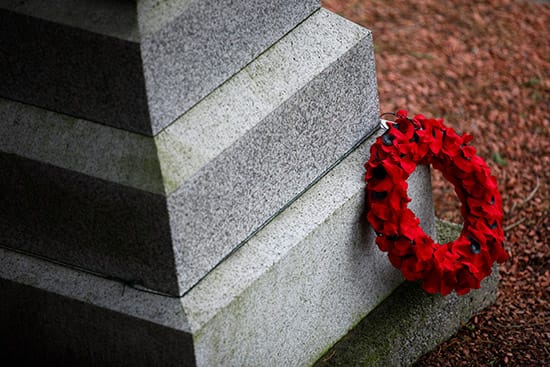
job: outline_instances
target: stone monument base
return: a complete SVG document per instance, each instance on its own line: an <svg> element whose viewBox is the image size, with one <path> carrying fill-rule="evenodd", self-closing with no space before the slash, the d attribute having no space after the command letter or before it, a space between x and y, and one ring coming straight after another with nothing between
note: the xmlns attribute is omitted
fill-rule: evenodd
<svg viewBox="0 0 550 367"><path fill-rule="evenodd" d="M390 304L393 312L414 298L384 301L404 280L376 245L364 212L364 167L380 120L371 32L320 8L317 1L240 2L230 1L139 1L137 8L131 3L56 0L50 4L13 1L0 5L0 28L5 29L8 58L0 58L0 70L7 69L8 82L0 85L0 216L0 347L2 362L86 366L310 366L370 313L381 304ZM409 180L410 208L417 214L426 233L435 236L429 169L420 166ZM421 296L420 306L435 300L432 308L421 307L412 314L429 321L438 307L438 297ZM401 324L404 329L410 315L405 312L395 315ZM109 20L118 17L127 21L122 30ZM384 327L372 326L377 333L389 333ZM401 346L391 332L384 337ZM388 356L398 349L385 349Z"/></svg>
<svg viewBox="0 0 550 367"><path fill-rule="evenodd" d="M360 167L367 157L372 138L367 140L210 273L183 297L170 297L140 290L113 280L5 249L0 249L0 349L15 362L43 362L47 360L59 365L178 366L310 366L356 325L361 343L352 348L338 344L335 349L348 351L334 354L344 359L350 354L369 362L407 364L448 336L475 312L495 299L496 277L485 283L485 288L464 298L427 296L413 285L407 284L388 297L402 282L401 276L374 244L374 235L364 219L364 184ZM409 181L410 206L421 219L427 233L434 235L432 202L422 194L429 185L429 170L420 166Z"/></svg>

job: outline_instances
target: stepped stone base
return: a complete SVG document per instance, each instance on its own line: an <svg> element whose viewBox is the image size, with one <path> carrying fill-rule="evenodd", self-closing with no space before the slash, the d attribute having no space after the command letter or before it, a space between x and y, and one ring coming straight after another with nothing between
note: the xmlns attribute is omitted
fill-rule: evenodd
<svg viewBox="0 0 550 367"><path fill-rule="evenodd" d="M309 16L154 137L150 137L15 101L15 97L0 98L0 206L0 245L42 256L176 296L181 296L319 177L361 142L365 134L376 127L379 115L372 37L369 31L321 8Z"/></svg>
<svg viewBox="0 0 550 367"><path fill-rule="evenodd" d="M37 1L2 0L0 4L0 34L2 38L2 56L0 60L0 96L122 129L153 136L161 131L299 24L319 8L317 0L240 1L224 0L169 0L113 1L63 0Z"/></svg>
<svg viewBox="0 0 550 367"><path fill-rule="evenodd" d="M313 290L308 298L300 298L303 310L292 308L298 306L290 291L286 304L277 299L277 285L251 285L224 308L216 307L214 302L228 295L211 294L196 315L186 314L192 304L199 306L201 292L181 300L160 298L156 295L142 294L133 289L18 254L0 250L2 276L0 280L2 311L0 315L0 347L8 363L53 361L62 365L115 365L210 366L257 365L310 365L322 346L332 345L328 339L335 339L334 330L346 331L342 320L349 322L349 303L345 298L335 302L338 296L349 295L349 291L333 288L332 295ZM363 319L339 342L313 365L317 366L406 366L453 334L474 314L495 301L498 275L495 267L494 274L482 282L482 288L460 298L455 294L445 297L428 295L415 283L404 282ZM440 243L457 236L459 229L436 221ZM379 264L374 268L391 279L392 287L400 283L400 277L386 264ZM231 266L210 280L221 286L230 279ZM260 309L257 305L269 300L258 298L257 290L264 287L264 294L272 292L272 304ZM203 321L216 309L217 315L190 334L185 330L194 329L189 320ZM308 324L311 304L321 318L312 325ZM275 321L282 313L269 317L274 308L287 308L282 319ZM358 292L370 309L373 301L358 287ZM274 267L263 275L267 281L270 273L281 275L281 270ZM257 320L252 327L237 323L239 319L243 321ZM305 319L302 330L296 330L296 320ZM323 340L317 347L306 344L304 340L314 341ZM239 354L243 345L251 347L245 354ZM33 275L38 269L44 274L40 279ZM290 283L305 284L289 277L287 287ZM251 303L256 303L256 308L251 310ZM279 340L269 340L270 334ZM210 302L212 309L203 307ZM384 256L376 256L383 262Z"/></svg>
<svg viewBox="0 0 550 367"><path fill-rule="evenodd" d="M254 1L144 0L134 4L101 1L57 0L49 4L8 0L0 6L0 32L5 31L8 58L0 58L0 69L9 71L0 80L0 239L0 350L4 361L90 366L309 366L395 290L403 279L374 244L374 234L365 221L363 166L374 138L364 136L376 130L379 118L372 37L369 31L319 8L318 1ZM421 220L424 231L435 236L429 169L420 166L409 180L410 207ZM127 20L122 23L110 21L118 16Z"/></svg>
<svg viewBox="0 0 550 367"><path fill-rule="evenodd" d="M415 283L402 283L401 277L375 245L373 235L363 219L363 185L359 167L365 159L372 140L368 140L183 297L168 297L139 291L129 286L0 248L0 347L6 357L16 362L35 362L47 360L65 365L172 366L310 366L353 327L358 325L318 362L317 366L371 366L408 365L448 337L476 312L496 299L497 273L484 281L482 289L473 291L467 297L426 295ZM426 231L434 235L432 204L426 195L428 171L421 167L409 180L409 188L414 194L411 206L423 222ZM447 241L456 235L456 229L439 225L440 241Z"/></svg>
<svg viewBox="0 0 550 367"><path fill-rule="evenodd" d="M372 138L367 140L248 241L212 271L183 297L170 297L145 292L118 282L4 249L0 250L0 349L5 350L4 356L50 360L59 364L89 365L238 366L307 366L313 364L318 358L395 289L402 281L400 274L374 245L374 234L364 219L364 163L368 158L368 151L373 142ZM421 166L409 180L411 207L421 219L425 230L434 234L433 211L428 169Z"/></svg>

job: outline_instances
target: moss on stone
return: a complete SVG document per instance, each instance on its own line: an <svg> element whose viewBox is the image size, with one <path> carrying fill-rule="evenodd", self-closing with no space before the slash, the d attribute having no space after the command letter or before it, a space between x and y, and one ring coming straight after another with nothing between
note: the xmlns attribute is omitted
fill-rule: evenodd
<svg viewBox="0 0 550 367"><path fill-rule="evenodd" d="M462 225L457 224L442 220L436 218L435 224L438 242L439 243L447 243L452 241L456 239L460 234L462 229Z"/></svg>
<svg viewBox="0 0 550 367"><path fill-rule="evenodd" d="M459 328L477 312L495 301L498 275L495 270L492 275L483 281L481 289L475 290L464 296L458 296L453 293L448 296L430 295L423 291L418 283L404 282L396 290L321 358L313 365L317 367L324 366L408 366L421 356L455 333ZM436 225L439 243L449 242L460 235L461 226L436 219Z"/></svg>

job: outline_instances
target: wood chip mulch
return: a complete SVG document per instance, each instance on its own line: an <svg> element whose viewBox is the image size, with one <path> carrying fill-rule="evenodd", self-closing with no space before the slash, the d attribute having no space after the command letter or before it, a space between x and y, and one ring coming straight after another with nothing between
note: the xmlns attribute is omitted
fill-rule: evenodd
<svg viewBox="0 0 550 367"><path fill-rule="evenodd" d="M398 0L324 0L324 6L373 30L381 111L395 111L402 108L431 117L441 117L458 131L474 134L472 145L478 148L478 154L486 160L497 177L503 198L505 214L506 246L512 258L500 267L500 282L497 302L474 317L454 336L418 361L416 366L550 366L550 186L550 3L546 1L523 1L501 0L484 1ZM436 215L459 223L458 202L451 187L435 172L433 178Z"/></svg>

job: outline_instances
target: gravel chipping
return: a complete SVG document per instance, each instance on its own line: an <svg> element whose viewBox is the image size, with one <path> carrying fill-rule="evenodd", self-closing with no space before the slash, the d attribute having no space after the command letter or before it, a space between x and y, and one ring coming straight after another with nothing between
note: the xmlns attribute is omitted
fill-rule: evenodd
<svg viewBox="0 0 550 367"><path fill-rule="evenodd" d="M404 109L431 117L444 117L446 124L461 132L469 132L475 137L472 143L497 177L503 199L505 215L504 221L506 246L512 258L500 267L499 295L495 304L472 318L457 334L430 353L420 358L415 366L550 366L550 187L550 3L546 1L443 1L324 0L324 6L373 30L381 107L382 112ZM435 210L439 217L459 223L458 201L450 185L435 171L433 177Z"/></svg>

